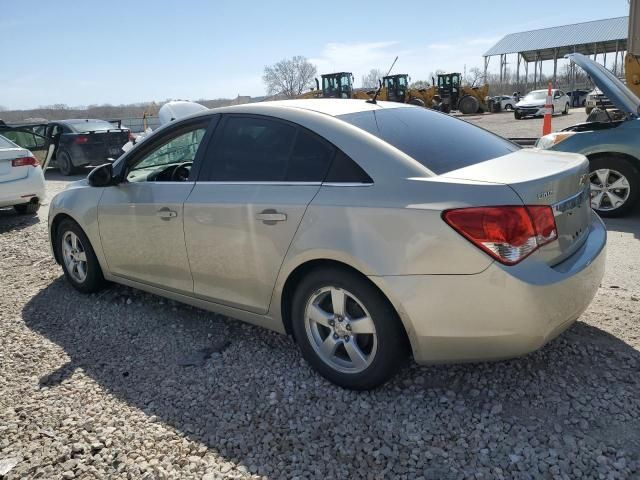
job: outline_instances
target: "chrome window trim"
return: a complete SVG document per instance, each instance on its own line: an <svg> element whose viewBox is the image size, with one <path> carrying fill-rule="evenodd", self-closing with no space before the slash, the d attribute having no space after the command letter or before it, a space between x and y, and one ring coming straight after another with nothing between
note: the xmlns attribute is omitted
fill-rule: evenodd
<svg viewBox="0 0 640 480"><path fill-rule="evenodd" d="M257 185L280 186L318 186L322 185L322 182L298 182L276 181L197 181L196 184L205 184L228 185Z"/></svg>
<svg viewBox="0 0 640 480"><path fill-rule="evenodd" d="M276 186L318 186L341 187L361 187L372 186L374 183L348 182L301 182L289 181L291 182L283 181L196 181L197 184L233 185L253 185ZM157 182L160 183L170 183L168 182ZM184 182L176 182L180 184Z"/></svg>
<svg viewBox="0 0 640 480"><path fill-rule="evenodd" d="M322 184L322 186L337 187L368 187L373 185L373 183L371 182L363 183L365 182L326 182Z"/></svg>

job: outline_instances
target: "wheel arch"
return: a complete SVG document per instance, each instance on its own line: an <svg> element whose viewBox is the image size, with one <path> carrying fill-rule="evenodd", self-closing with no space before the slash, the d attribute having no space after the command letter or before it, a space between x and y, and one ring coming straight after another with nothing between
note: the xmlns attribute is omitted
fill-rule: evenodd
<svg viewBox="0 0 640 480"><path fill-rule="evenodd" d="M633 167L640 171L640 158L625 152L615 151L599 151L595 152L586 154L586 156L590 162L597 159L604 158L608 158L615 157L624 160L628 161Z"/></svg>
<svg viewBox="0 0 640 480"><path fill-rule="evenodd" d="M406 315L402 310L397 303L393 301L380 285L355 267L338 260L323 258L318 258L305 261L294 268L287 277L282 288L282 292L280 296L280 314L285 332L289 335L293 335L292 322L292 304L296 286L303 278L315 269L324 268L338 268L355 274L374 287L393 309L401 323L406 339L413 349L415 345L413 341L414 333L410 323L406 319Z"/></svg>
<svg viewBox="0 0 640 480"><path fill-rule="evenodd" d="M65 220L71 220L87 235L86 231L82 228L81 224L77 220L67 213L61 212L57 213L51 221L49 232L49 236L51 248L56 263L61 264L61 260L59 254L58 248L56 246L55 240L57 237L58 229L61 223Z"/></svg>

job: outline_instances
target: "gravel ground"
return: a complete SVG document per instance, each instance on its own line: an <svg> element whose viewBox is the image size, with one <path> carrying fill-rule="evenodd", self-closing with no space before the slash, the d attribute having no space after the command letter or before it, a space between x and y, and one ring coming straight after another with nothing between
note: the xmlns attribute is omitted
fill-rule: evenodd
<svg viewBox="0 0 640 480"><path fill-rule="evenodd" d="M377 391L364 393L347 392L328 383L308 368L290 338L117 285L96 295L81 295L66 284L47 250L45 206L38 217L18 217L8 210L0 210L0 268L3 294L0 299L0 479L41 478L217 479L222 478L404 478L408 479L517 478L638 478L640 474L640 295L640 214L608 223L610 234L607 274L592 306L571 329L536 353L520 359L495 363L421 367L409 364L396 379ZM50 171L48 188L51 195L66 183Z"/></svg>

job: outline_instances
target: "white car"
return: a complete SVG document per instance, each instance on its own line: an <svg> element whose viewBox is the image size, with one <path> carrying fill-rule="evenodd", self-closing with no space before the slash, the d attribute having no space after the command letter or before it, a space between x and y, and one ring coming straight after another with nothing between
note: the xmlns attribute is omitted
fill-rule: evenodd
<svg viewBox="0 0 640 480"><path fill-rule="evenodd" d="M518 120L527 116L542 116L545 112L545 106L548 93L547 89L542 90L535 90L530 92L521 100L516 104L514 112L515 119ZM570 106L570 99L564 92L558 89L552 89L552 115L560 112L564 115L568 114Z"/></svg>
<svg viewBox="0 0 640 480"><path fill-rule="evenodd" d="M21 147L0 135L0 207L7 207L12 206L18 214L36 213L45 194L45 184L43 172L36 157L28 150Z"/></svg>
<svg viewBox="0 0 640 480"><path fill-rule="evenodd" d="M494 101L498 103L499 101L501 108L501 110L513 110L516 104L517 104L517 100L512 96L504 95L499 95L495 97L494 96Z"/></svg>

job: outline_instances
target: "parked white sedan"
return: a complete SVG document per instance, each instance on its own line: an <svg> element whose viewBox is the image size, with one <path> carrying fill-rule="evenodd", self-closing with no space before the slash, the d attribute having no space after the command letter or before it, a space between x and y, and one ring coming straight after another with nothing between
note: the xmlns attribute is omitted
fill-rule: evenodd
<svg viewBox="0 0 640 480"><path fill-rule="evenodd" d="M501 95L494 97L495 101L500 103L501 107L501 110L513 110L515 105L518 103L516 98L512 96L506 95Z"/></svg>
<svg viewBox="0 0 640 480"><path fill-rule="evenodd" d="M515 105L514 116L516 120L520 119L527 116L539 116L544 115L548 89L536 90L530 92L521 100ZM563 91L556 89L552 89L552 109L551 113L555 114L560 112L564 115L568 114L570 106L570 99Z"/></svg>
<svg viewBox="0 0 640 480"><path fill-rule="evenodd" d="M45 194L45 185L43 172L38 161L30 151L21 147L0 135L0 207L12 206L18 214L36 213Z"/></svg>

